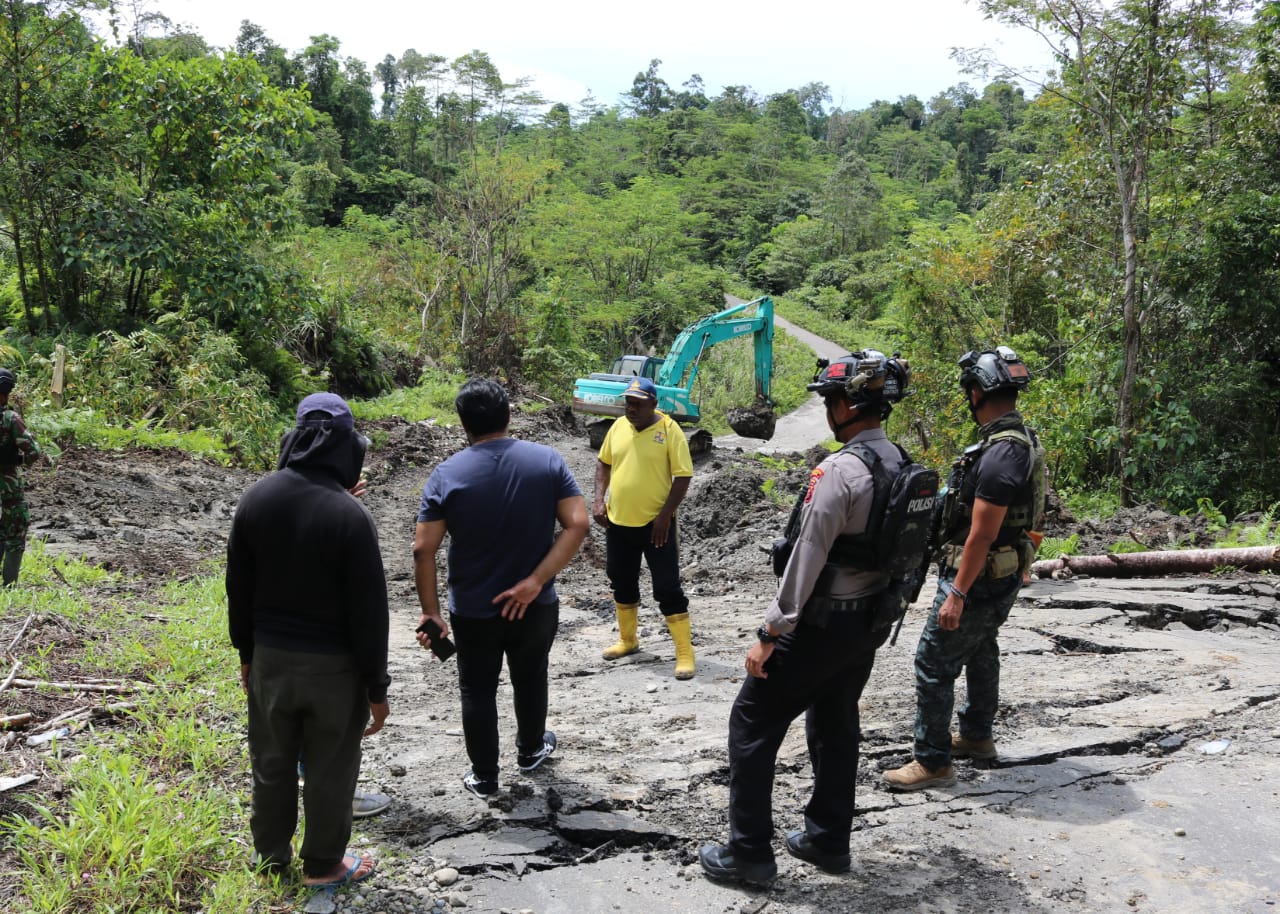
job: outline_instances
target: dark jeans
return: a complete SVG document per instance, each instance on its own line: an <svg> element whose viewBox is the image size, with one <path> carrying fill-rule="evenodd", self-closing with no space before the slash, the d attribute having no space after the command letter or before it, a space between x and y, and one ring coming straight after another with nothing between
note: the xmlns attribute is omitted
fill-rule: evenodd
<svg viewBox="0 0 1280 914"><path fill-rule="evenodd" d="M640 604L639 574L642 556L648 566L652 580L653 594L663 616L669 616L687 612L689 602L682 588L680 578L677 527L674 520L670 527L668 539L662 547L655 547L652 542L652 523L641 527L624 527L611 524L606 530L606 570L616 603L627 605Z"/></svg>
<svg viewBox="0 0 1280 914"><path fill-rule="evenodd" d="M452 613L450 620L456 639L458 668L465 745L474 773L482 780L498 780L499 743L496 693L503 660L505 655L513 691L513 701L517 724L517 752L521 755L533 754L542 747L548 706L548 656L558 628L559 602L530 605L521 620L507 621L499 616L478 619Z"/></svg>
<svg viewBox="0 0 1280 914"><path fill-rule="evenodd" d="M927 768L935 771L951 763L951 718L954 705L954 683L963 669L966 675L968 702L959 715L959 733L969 740L990 739L999 696L1000 652L998 642L999 627L1005 622L1021 588L1021 575L1013 574L993 581L984 573L970 587L959 627L951 632L938 626L938 612L947 595L954 570L940 578L937 592L918 645L915 661L917 704L914 738L914 758Z"/></svg>
<svg viewBox="0 0 1280 914"><path fill-rule="evenodd" d="M298 760L305 755L307 769L302 799L307 826L300 853L305 876L321 876L335 869L343 858L351 832L353 797L360 765L362 734L370 719L366 688L350 656L290 652L259 645L255 648L248 689L248 734L253 776L251 827L255 849L264 863L284 868L292 860L290 843L297 826Z"/></svg>
<svg viewBox="0 0 1280 914"><path fill-rule="evenodd" d="M777 752L792 721L804 712L809 754L814 773L814 792L805 809L805 831L816 846L831 853L847 853L853 818L859 737L858 703L873 666L876 650L888 637L888 630L871 632L869 611L833 614L824 628L803 625L779 640L765 668L768 679L747 676L732 707L729 726L730 793L729 805L730 847L737 858L754 862L772 861L772 792Z"/></svg>

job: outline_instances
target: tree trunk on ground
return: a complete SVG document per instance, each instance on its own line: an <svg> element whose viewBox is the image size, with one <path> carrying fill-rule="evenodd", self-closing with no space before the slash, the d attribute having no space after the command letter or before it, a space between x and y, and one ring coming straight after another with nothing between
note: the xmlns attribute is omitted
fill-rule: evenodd
<svg viewBox="0 0 1280 914"><path fill-rule="evenodd" d="M1143 552L1088 556L1068 556L1057 559L1036 561L1030 571L1042 578L1064 571L1101 577L1140 577L1211 572L1215 569L1228 566L1251 571L1280 570L1280 545L1246 548Z"/></svg>

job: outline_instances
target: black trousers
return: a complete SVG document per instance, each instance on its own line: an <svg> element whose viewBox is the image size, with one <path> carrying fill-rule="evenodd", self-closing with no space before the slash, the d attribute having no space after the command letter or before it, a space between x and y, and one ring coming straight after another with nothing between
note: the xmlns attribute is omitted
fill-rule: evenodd
<svg viewBox="0 0 1280 914"><path fill-rule="evenodd" d="M805 811L805 830L814 844L824 852L847 853L853 818L859 736L858 702L873 666L876 649L888 638L888 628L872 634L869 612L833 614L824 628L802 625L778 641L765 669L768 679L747 676L731 709L729 731L730 791L729 807L730 847L737 858L758 863L773 860L772 790L777 753L791 723L804 712L809 753L814 775L814 791Z"/></svg>
<svg viewBox="0 0 1280 914"><path fill-rule="evenodd" d="M653 594L663 616L669 616L687 612L689 602L682 588L680 578L677 527L673 520L665 545L656 548L652 542L652 523L641 527L627 527L610 524L606 531L606 570L616 602L624 605L638 604L640 600L639 575L642 556L648 566L652 580Z"/></svg>
<svg viewBox="0 0 1280 914"><path fill-rule="evenodd" d="M557 601L549 604L531 604L519 621L507 621L500 617L478 619L452 614L450 620L456 640L464 740L473 771L482 780L498 780L499 744L497 702L497 689L504 656L512 686L517 728L517 753L525 756L542 748L548 705L548 657L558 629L559 605Z"/></svg>
<svg viewBox="0 0 1280 914"><path fill-rule="evenodd" d="M366 687L350 656L290 652L258 645L253 653L248 694L248 735L253 777L251 828L255 849L263 862L280 867L288 866L298 817L298 760L304 755L307 767L302 799L307 826L300 853L305 876L321 876L333 870L343 859L352 828L352 800L359 772L362 734L370 719Z"/></svg>

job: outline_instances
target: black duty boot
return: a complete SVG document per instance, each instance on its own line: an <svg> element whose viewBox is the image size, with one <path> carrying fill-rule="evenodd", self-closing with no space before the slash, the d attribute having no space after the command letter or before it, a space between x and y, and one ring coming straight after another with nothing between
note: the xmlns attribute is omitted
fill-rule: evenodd
<svg viewBox="0 0 1280 914"><path fill-rule="evenodd" d="M829 873L843 873L849 871L851 864L851 857L849 853L828 852L817 847L803 830L789 831L786 837L786 846L792 856L810 863Z"/></svg>
<svg viewBox="0 0 1280 914"><path fill-rule="evenodd" d="M699 854L701 864L707 876L715 880L728 881L736 881L765 886L777 877L777 868L774 861L753 861L737 860L728 845L708 845L701 848Z"/></svg>

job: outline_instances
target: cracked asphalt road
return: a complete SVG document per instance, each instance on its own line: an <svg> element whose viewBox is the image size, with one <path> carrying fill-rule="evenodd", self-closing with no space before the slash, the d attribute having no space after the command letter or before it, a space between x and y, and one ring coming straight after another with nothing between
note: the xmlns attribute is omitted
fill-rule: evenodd
<svg viewBox="0 0 1280 914"><path fill-rule="evenodd" d="M996 727L1001 756L992 764L959 762L956 787L899 796L881 789L879 773L907 759L914 706L912 657L931 589L908 617L896 647L882 649L865 696L853 870L833 877L786 856L781 834L799 825L811 782L802 724L795 724L780 753L774 795L780 877L768 892L712 885L696 869L697 846L725 838L727 713L744 674L743 658L774 585L760 549L776 535L787 510L762 492L763 481L776 477L780 503L801 484L802 467L782 471L721 448L700 461L679 524L699 672L691 682L673 680L671 643L651 602L642 609L642 652L611 665L599 653L615 636L598 530L561 579L562 624L552 655L551 717L561 745L551 761L528 777L515 769L511 713L502 710L503 790L490 804L467 795L455 666L436 663L412 641L417 614L409 548L419 491L431 467L463 444L458 431L390 421L378 424L368 503L378 521L393 604L391 716L386 729L366 743L363 783L394 796L389 812L357 823L357 839L379 854L379 876L338 901L343 910L410 914L448 908L487 912L916 912L1273 911L1280 900L1280 599L1275 578L1259 576L1037 582L1025 590L1002 635L1003 705ZM53 474L33 480L32 513L49 549L73 552L142 576L198 573L221 555L234 497L255 477L166 454L75 452ZM553 410L517 422L516 433L557 446L588 490L595 458L567 414Z"/></svg>

